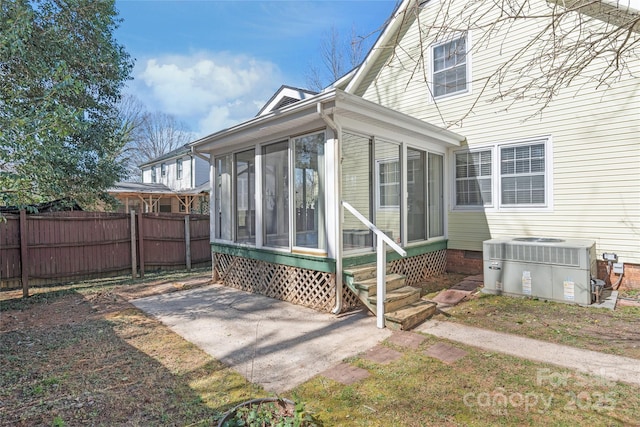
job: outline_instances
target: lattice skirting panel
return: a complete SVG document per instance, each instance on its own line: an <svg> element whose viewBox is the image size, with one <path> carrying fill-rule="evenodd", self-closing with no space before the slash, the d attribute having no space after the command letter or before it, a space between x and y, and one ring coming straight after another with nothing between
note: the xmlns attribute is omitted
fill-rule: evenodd
<svg viewBox="0 0 640 427"><path fill-rule="evenodd" d="M336 287L335 274L277 264L236 256L214 253L216 274L223 285L254 293L256 293L311 308L316 310L329 312L335 307L335 291ZM358 298L349 290L345 287L343 294L343 311L360 304Z"/></svg>
<svg viewBox="0 0 640 427"><path fill-rule="evenodd" d="M394 273L406 276L406 285L413 285L421 282L430 277L445 273L446 265L446 249L428 253L420 255L406 258L402 258L388 263L387 268L387 273Z"/></svg>

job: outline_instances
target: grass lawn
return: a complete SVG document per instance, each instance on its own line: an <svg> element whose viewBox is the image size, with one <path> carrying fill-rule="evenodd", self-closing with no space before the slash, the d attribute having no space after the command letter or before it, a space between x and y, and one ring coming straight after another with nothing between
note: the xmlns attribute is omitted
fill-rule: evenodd
<svg viewBox="0 0 640 427"><path fill-rule="evenodd" d="M22 301L20 292L0 292L0 426L79 426L92 425L171 426L213 426L226 410L243 400L267 394L127 302L131 298L203 285L183 272L152 276L135 282L123 278L33 289L33 297ZM389 342L381 344L402 353L400 359L385 364L372 362L361 356L346 361L371 373L368 378L347 386L319 375L283 396L298 396L328 426L567 425L635 425L640 418L640 388L582 375L571 371L447 342L466 352L465 356L449 365L424 353L432 345L446 341L428 336L418 349L400 348ZM492 296L464 303L448 313L448 319L596 349L639 358L635 344L611 337L610 333L623 330L638 331L638 311L582 311L575 307L534 301L517 300L530 311ZM582 318L582 327L568 340L561 336Z"/></svg>

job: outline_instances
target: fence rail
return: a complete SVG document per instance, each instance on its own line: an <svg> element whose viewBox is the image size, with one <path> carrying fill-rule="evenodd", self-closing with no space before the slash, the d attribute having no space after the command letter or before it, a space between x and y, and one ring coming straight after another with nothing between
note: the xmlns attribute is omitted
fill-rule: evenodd
<svg viewBox="0 0 640 427"><path fill-rule="evenodd" d="M133 214L82 212L64 212L33 215L27 215L24 211L17 215L6 215L0 222L0 290L22 288L24 294L28 296L28 286L58 283L66 281L102 277L130 272L134 276L144 276L145 271L168 268L190 268L194 265L205 265L211 263L211 253L209 243L209 217L205 215L190 215L153 213Z"/></svg>

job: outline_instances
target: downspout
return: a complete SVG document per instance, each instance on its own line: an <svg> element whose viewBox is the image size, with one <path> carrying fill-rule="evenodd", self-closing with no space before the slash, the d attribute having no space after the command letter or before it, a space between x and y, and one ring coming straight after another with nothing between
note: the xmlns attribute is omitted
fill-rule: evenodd
<svg viewBox="0 0 640 427"><path fill-rule="evenodd" d="M342 252L342 227L341 214L342 210L341 199L341 165L340 158L341 146L340 142L342 134L340 126L330 117L326 113L321 102L317 102L317 112L325 123L334 133L334 137L335 143L333 153L333 163L336 167L334 177L334 190L336 205L334 207L335 227L334 227L336 250L336 304L332 311L333 314L338 314L342 311L343 301L342 295L343 293Z"/></svg>

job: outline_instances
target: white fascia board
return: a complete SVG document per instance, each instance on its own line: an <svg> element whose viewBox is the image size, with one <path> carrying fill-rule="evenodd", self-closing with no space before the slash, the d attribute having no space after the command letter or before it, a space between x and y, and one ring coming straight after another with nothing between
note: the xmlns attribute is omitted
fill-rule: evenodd
<svg viewBox="0 0 640 427"><path fill-rule="evenodd" d="M403 3L394 11L394 15L391 19L374 45L370 50L369 53L357 70L356 74L346 88L345 91L351 94L357 88L362 80L367 74L372 64L374 64L379 56L382 52L385 45L390 41L392 36L397 32L404 21L403 17L410 7L415 4L417 0L403 0Z"/></svg>
<svg viewBox="0 0 640 427"><path fill-rule="evenodd" d="M422 136L426 136L448 145L456 147L460 145L466 138L458 134L416 118L385 107L357 96L343 92L339 92L336 97L336 113L339 117L341 109L347 111L372 119L391 127L397 128L404 132L407 132Z"/></svg>

